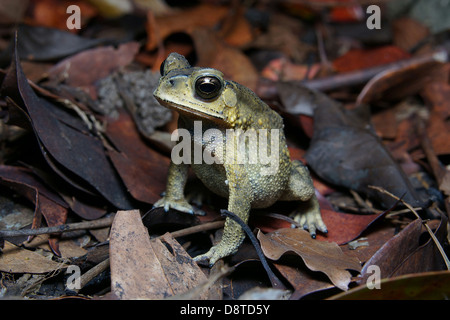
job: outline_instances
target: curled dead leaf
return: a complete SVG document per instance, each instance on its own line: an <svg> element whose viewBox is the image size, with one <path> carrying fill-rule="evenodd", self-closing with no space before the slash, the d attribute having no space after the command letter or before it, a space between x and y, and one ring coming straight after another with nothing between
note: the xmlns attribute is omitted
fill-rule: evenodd
<svg viewBox="0 0 450 320"><path fill-rule="evenodd" d="M313 271L320 271L326 274L335 286L346 291L351 280L351 275L348 269L352 270L361 271L361 265L357 258L344 254L337 244L328 242L314 240L310 237L309 233L304 230L296 228L284 228L267 234L259 232L257 236L261 244L261 247L266 257L273 260L278 260L283 255L289 252L293 252L301 257L308 268Z"/></svg>

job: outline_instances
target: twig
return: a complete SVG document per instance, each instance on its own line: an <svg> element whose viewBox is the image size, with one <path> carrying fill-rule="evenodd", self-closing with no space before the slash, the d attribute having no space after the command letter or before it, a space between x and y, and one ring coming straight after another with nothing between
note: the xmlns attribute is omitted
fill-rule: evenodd
<svg viewBox="0 0 450 320"><path fill-rule="evenodd" d="M309 88L321 91L327 91L344 87L358 85L366 83L377 75L388 70L393 71L432 62L443 62L442 58L447 52L443 49L439 49L431 53L425 55L402 60L388 64L351 72L344 73L322 78L304 81L301 81L300 84Z"/></svg>
<svg viewBox="0 0 450 320"><path fill-rule="evenodd" d="M278 219L285 221L298 228L302 228L303 226L299 223L293 219L285 215L276 213L264 213L263 216Z"/></svg>
<svg viewBox="0 0 450 320"><path fill-rule="evenodd" d="M256 250L256 251L261 262L268 275L272 285L275 288L282 289L286 289L282 282L276 276L271 269L259 245L257 240L247 224L242 221L238 216L228 210L222 209L221 214L228 217L240 225L240 226L245 232L251 241Z"/></svg>
<svg viewBox="0 0 450 320"><path fill-rule="evenodd" d="M176 238L196 233L209 230L218 229L224 226L225 221L221 220L220 221L216 221L204 223L191 227L175 231L170 233L172 237Z"/></svg>
<svg viewBox="0 0 450 320"><path fill-rule="evenodd" d="M110 259L109 257L104 260L90 269L80 277L80 287L81 288L73 290L77 293L93 279L98 275L107 269L110 265Z"/></svg>
<svg viewBox="0 0 450 320"><path fill-rule="evenodd" d="M436 237L432 230L430 228L427 223L427 221L422 219L414 208L402 199L392 194L386 190L380 187L374 186L369 186L369 188L376 190L380 192L388 195L395 199L400 201L415 215L417 219L419 219L427 230L431 237L435 243L444 260L445 263L448 270L450 270L450 261L446 255L439 241Z"/></svg>
<svg viewBox="0 0 450 320"><path fill-rule="evenodd" d="M77 223L65 224L56 226L39 228L37 229L6 230L0 230L0 239L15 237L24 236L29 236L42 234L55 233L61 233L70 231L81 230L94 229L107 227L111 225L114 217L107 217L109 218L104 218L90 221L86 221Z"/></svg>

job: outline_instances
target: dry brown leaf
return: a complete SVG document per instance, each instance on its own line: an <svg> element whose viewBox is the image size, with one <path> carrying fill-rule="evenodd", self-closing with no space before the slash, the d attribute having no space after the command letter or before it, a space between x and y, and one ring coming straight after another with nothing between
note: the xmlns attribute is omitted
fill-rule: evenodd
<svg viewBox="0 0 450 320"><path fill-rule="evenodd" d="M117 211L111 230L110 242L111 276L111 290L118 297L125 300L134 299L161 299L188 291L206 280L206 277L197 265L174 239L167 235L151 242L148 233L141 220L140 214L138 210Z"/></svg>
<svg viewBox="0 0 450 320"><path fill-rule="evenodd" d="M361 284L365 284L373 273L370 267L376 265L379 269L381 278L388 278L407 274L425 272L438 270L443 266L443 261L434 242L430 239L423 243L428 235L428 233L423 225L422 221L417 219L408 224L403 230L390 239L376 252L372 256L365 264L361 272L361 276L357 283ZM431 220L428 222L429 226L434 232L439 242L443 243L447 234L446 225L446 218L441 221L437 220Z"/></svg>
<svg viewBox="0 0 450 320"><path fill-rule="evenodd" d="M58 263L35 252L16 246L5 240L5 245L0 256L0 270L4 272L13 273L28 273L39 274L51 272L67 266L63 264Z"/></svg>
<svg viewBox="0 0 450 320"><path fill-rule="evenodd" d="M313 271L320 271L326 274L335 286L343 290L347 290L351 279L351 274L347 269L359 271L361 268L360 262L357 258L344 254L337 244L328 242L315 240L310 237L309 233L304 230L295 228L284 228L264 235L261 231L258 234L258 238L265 256L273 260L277 260L283 255L288 252L292 252L299 255L303 260L306 266Z"/></svg>
<svg viewBox="0 0 450 320"><path fill-rule="evenodd" d="M101 47L85 50L77 54L67 58L54 65L48 72L49 79L58 82L64 81L65 84L74 87L82 87L95 98L95 91L92 87L94 82L109 75L114 71L131 63L139 50L139 43L135 42L128 42L120 45L116 48L109 46Z"/></svg>
<svg viewBox="0 0 450 320"><path fill-rule="evenodd" d="M195 46L198 60L196 65L202 67L208 67L220 70L224 73L225 78L235 81L253 90L256 90L259 78L258 72L257 70L249 58L240 50L230 46L223 42L213 31L206 28L198 28L192 32L192 36Z"/></svg>
<svg viewBox="0 0 450 320"><path fill-rule="evenodd" d="M185 32L189 33L197 28L206 27L210 28L219 23L226 15L229 9L224 6L217 6L205 4L194 7L194 8L176 12L175 12L157 17L149 18L147 28L148 40L146 46L146 50L152 50L156 48L158 44L168 36L174 33L181 32ZM153 13L149 12L149 16Z"/></svg>
<svg viewBox="0 0 450 320"><path fill-rule="evenodd" d="M74 240L69 238L70 239L58 239L58 248L62 258L69 258L80 257L87 254L87 250L79 246ZM50 237L48 234L36 235L30 242L24 243L25 248L30 249L35 249L40 248L48 251L52 250L50 247L48 242Z"/></svg>

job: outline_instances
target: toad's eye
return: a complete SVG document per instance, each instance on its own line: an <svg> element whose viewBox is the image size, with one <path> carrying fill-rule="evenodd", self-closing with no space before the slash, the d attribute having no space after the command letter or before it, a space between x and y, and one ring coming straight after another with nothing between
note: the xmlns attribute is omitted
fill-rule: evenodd
<svg viewBox="0 0 450 320"><path fill-rule="evenodd" d="M161 63L160 68L160 75L163 76L164 76L164 69L166 60L165 60Z"/></svg>
<svg viewBox="0 0 450 320"><path fill-rule="evenodd" d="M209 100L216 99L214 98L218 97L221 91L222 87L222 83L217 77L213 76L202 76L197 79L195 83L195 90L198 96L199 96L204 99Z"/></svg>

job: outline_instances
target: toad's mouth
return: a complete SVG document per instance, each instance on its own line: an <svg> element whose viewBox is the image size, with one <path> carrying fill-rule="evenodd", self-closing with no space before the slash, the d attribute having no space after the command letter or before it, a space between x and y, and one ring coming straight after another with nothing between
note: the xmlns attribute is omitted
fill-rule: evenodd
<svg viewBox="0 0 450 320"><path fill-rule="evenodd" d="M181 114L188 116L192 118L207 119L219 123L226 123L225 118L223 114L211 109L206 109L203 105L197 104L198 108L194 108L167 100L161 97L156 94L154 94L155 97L161 105L178 112Z"/></svg>

